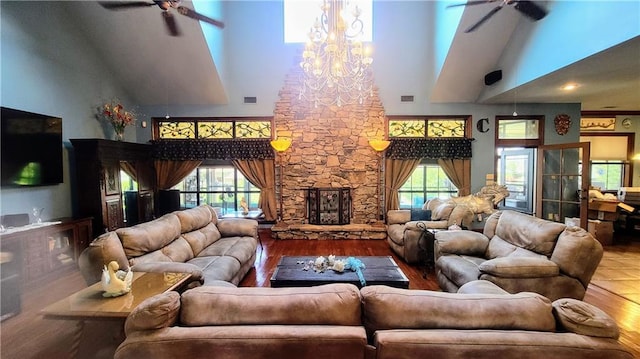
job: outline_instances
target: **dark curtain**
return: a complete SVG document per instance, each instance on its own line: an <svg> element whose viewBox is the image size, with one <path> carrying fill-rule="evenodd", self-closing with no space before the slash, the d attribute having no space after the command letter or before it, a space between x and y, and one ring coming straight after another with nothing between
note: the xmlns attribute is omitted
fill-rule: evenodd
<svg viewBox="0 0 640 359"><path fill-rule="evenodd" d="M422 159L424 158L435 159L445 158L452 159L472 158L471 144L474 139L462 138L410 138L402 139L393 139L386 153L387 158L402 159Z"/></svg>
<svg viewBox="0 0 640 359"><path fill-rule="evenodd" d="M471 191L470 186L470 159L452 159L444 158L437 160L438 165L441 167L449 179L458 189L458 196L464 196L469 195Z"/></svg>
<svg viewBox="0 0 640 359"><path fill-rule="evenodd" d="M226 160L245 159L257 159L274 158L274 153L270 143L270 139L230 139L208 140L196 140L192 139L180 140L155 140L151 141L153 148L153 155L154 159L168 160L195 160L218 159Z"/></svg>
<svg viewBox="0 0 640 359"><path fill-rule="evenodd" d="M420 159L399 159L387 158L385 161L385 213L390 210L399 208L398 190L406 181L421 161Z"/></svg>
<svg viewBox="0 0 640 359"><path fill-rule="evenodd" d="M177 184L201 164L202 161L197 160L191 161L185 161L177 160L179 161L163 160L155 160L154 165L156 173L156 182L159 190L165 190L170 189Z"/></svg>
<svg viewBox="0 0 640 359"><path fill-rule="evenodd" d="M266 220L271 221L277 219L277 205L275 189L275 167L273 159L250 159L246 160L233 160L233 164L250 182L261 190L258 206L263 211Z"/></svg>

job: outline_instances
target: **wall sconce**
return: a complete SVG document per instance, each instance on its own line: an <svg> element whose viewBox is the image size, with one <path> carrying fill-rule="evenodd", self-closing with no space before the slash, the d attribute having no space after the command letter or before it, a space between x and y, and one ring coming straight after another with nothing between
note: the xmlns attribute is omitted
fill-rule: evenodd
<svg viewBox="0 0 640 359"><path fill-rule="evenodd" d="M369 145L377 152L378 158L377 168L376 189L376 222L379 222L380 218L380 205L381 199L380 193L381 173L382 157L383 153L389 146L391 142L387 140L377 140L369 140ZM384 215L382 217L384 220Z"/></svg>
<svg viewBox="0 0 640 359"><path fill-rule="evenodd" d="M631 159L631 160L636 161L640 161L640 152L638 153L636 153Z"/></svg>
<svg viewBox="0 0 640 359"><path fill-rule="evenodd" d="M288 149L291 145L291 139L278 138L269 142L276 153L278 161L279 173L280 180L278 182L279 201L278 216L278 222L282 221L283 217L283 169L284 169L282 156L281 154Z"/></svg>

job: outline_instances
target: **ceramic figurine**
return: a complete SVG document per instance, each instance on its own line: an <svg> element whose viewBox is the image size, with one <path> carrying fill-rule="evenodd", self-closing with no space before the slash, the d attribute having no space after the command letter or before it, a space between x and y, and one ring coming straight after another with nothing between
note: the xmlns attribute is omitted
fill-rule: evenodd
<svg viewBox="0 0 640 359"><path fill-rule="evenodd" d="M118 270L120 265L115 261L111 261L109 264L104 266L102 277L102 287L104 291L103 296L106 297L116 297L128 293L131 289L131 285L133 276L133 272L130 270L126 271Z"/></svg>
<svg viewBox="0 0 640 359"><path fill-rule="evenodd" d="M240 206L242 209L242 211L243 215L247 215L249 212L248 205L244 197L241 198Z"/></svg>

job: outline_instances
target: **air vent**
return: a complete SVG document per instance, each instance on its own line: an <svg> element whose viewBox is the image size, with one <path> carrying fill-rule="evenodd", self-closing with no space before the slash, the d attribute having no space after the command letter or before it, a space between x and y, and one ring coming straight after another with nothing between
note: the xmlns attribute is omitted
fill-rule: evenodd
<svg viewBox="0 0 640 359"><path fill-rule="evenodd" d="M244 103L247 104L256 104L257 102L257 97L244 97Z"/></svg>
<svg viewBox="0 0 640 359"><path fill-rule="evenodd" d="M414 96L412 95L405 95L401 96L401 102L414 102Z"/></svg>

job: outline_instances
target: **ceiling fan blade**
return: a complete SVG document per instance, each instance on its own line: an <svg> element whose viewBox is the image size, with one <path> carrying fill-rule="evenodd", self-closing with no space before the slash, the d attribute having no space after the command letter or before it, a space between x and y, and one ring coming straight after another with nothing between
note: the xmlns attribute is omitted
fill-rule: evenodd
<svg viewBox="0 0 640 359"><path fill-rule="evenodd" d="M168 31L171 36L180 36L180 32L174 17L173 16L169 11L163 11L162 14L163 17Z"/></svg>
<svg viewBox="0 0 640 359"><path fill-rule="evenodd" d="M467 29L466 28L465 33L473 32L474 31L485 22L502 9L503 5L499 5L493 9L482 18L476 23Z"/></svg>
<svg viewBox="0 0 640 359"><path fill-rule="evenodd" d="M210 18L204 15L200 14L189 8L183 6L179 6L177 9L179 13L188 17L211 24L220 28L223 29L225 25L224 24L223 22Z"/></svg>
<svg viewBox="0 0 640 359"><path fill-rule="evenodd" d="M535 21L540 20L547 15L547 11L543 8L532 1L524 0L520 0L518 1L513 1L516 3L514 7L523 14L528 17Z"/></svg>
<svg viewBox="0 0 640 359"><path fill-rule="evenodd" d="M145 7L152 6L156 6L156 3L152 2L151 3L143 1L131 1L127 2L113 1L98 1L99 5L106 9L113 10L123 10L133 8Z"/></svg>
<svg viewBox="0 0 640 359"><path fill-rule="evenodd" d="M445 8L460 7L458 6L476 5L485 4L497 1L495 0L472 0L465 3L462 3L449 5Z"/></svg>

